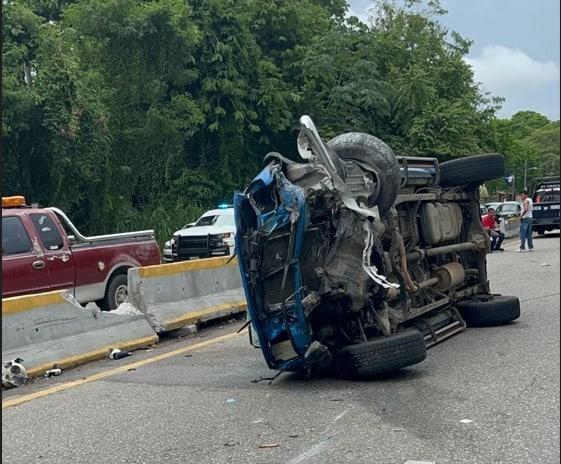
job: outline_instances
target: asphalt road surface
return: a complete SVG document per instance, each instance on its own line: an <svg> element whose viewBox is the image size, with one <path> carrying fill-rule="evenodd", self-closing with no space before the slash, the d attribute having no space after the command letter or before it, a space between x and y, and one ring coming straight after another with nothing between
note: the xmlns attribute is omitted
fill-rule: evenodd
<svg viewBox="0 0 561 464"><path fill-rule="evenodd" d="M247 334L230 335L242 325L241 321L202 331L193 336L166 341L151 351L136 352L134 356L116 361L106 360L64 372L60 377L40 380L3 394L2 461L9 463L332 463L418 464L497 463L559 463L559 233L535 240L536 250L532 253L514 253L515 243L507 243L507 252L491 254L488 259L493 292L518 295L522 301L522 316L518 322L501 328L470 329L430 349L426 361L393 375L361 382L330 379L304 381L285 373L271 384L251 380L270 375L258 350L247 345Z"/></svg>

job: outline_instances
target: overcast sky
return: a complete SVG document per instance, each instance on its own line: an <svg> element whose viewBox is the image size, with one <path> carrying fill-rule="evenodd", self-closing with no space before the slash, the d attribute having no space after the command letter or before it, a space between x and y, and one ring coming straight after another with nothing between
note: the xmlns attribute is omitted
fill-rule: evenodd
<svg viewBox="0 0 561 464"><path fill-rule="evenodd" d="M503 109L499 113L499 117L509 117L519 110L535 110L557 121L560 113L559 105L560 69L559 63L560 47L560 16L559 0L441 0L441 4L449 13L440 20L444 25L475 42L467 59L474 69L476 80L481 82L484 88L494 95L504 97ZM364 20L368 17L368 10L371 4L370 0L348 0L351 12Z"/></svg>

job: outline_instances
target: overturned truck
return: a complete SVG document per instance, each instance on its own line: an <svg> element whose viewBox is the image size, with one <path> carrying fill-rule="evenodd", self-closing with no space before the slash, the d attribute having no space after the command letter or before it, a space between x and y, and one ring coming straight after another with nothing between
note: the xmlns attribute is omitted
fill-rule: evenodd
<svg viewBox="0 0 561 464"><path fill-rule="evenodd" d="M418 363L426 357L426 348L465 329L469 325L492 325L508 323L520 316L519 299L490 293L486 267L489 239L480 222L478 186L482 182L504 174L504 159L499 153L461 158L440 164L433 158L397 157L383 141L365 133L346 133L324 143L309 116L302 116L297 144L301 162L295 162L275 152L265 156L265 167L243 192L235 194L236 249L256 345L260 347L269 368L310 374L328 372L346 376L366 376L394 370Z"/></svg>

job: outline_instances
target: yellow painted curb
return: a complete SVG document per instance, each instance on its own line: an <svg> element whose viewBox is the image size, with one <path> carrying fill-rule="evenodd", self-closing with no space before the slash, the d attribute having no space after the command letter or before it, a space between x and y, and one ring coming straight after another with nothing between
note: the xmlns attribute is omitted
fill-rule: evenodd
<svg viewBox="0 0 561 464"><path fill-rule="evenodd" d="M140 277L158 277L165 276L182 272L196 271L200 270L211 269L228 266L233 266L237 265L237 257L225 256L227 257L221 257L186 261L142 267L138 268Z"/></svg>
<svg viewBox="0 0 561 464"><path fill-rule="evenodd" d="M57 368L65 369L68 368L107 357L111 349L116 348L127 350L133 350L139 348L156 344L159 338L156 334L151 336L124 342L108 345L93 351L81 354L33 367L27 370L28 376L32 378L40 376L48 370L54 368L55 364Z"/></svg>
<svg viewBox="0 0 561 464"><path fill-rule="evenodd" d="M236 302L222 304L203 310L190 312L183 316L163 322L165 330L174 330L190 324L195 324L201 321L203 317L221 313L231 310L230 314L246 311L247 304L245 300L235 301Z"/></svg>
<svg viewBox="0 0 561 464"><path fill-rule="evenodd" d="M6 316L34 309L35 308L55 304L65 303L66 301L63 297L61 291L54 291L56 292L51 292L13 297L2 299L2 316Z"/></svg>

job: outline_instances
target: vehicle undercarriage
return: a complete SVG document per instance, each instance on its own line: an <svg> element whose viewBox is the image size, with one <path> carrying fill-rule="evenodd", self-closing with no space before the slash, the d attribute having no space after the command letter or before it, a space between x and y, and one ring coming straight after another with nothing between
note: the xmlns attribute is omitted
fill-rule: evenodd
<svg viewBox="0 0 561 464"><path fill-rule="evenodd" d="M237 231L236 246L255 342L262 350L269 367L274 369L312 373L331 371L350 376L372 375L418 363L426 357L426 348L466 328L467 324L484 325L506 323L520 316L517 298L491 295L486 268L489 239L480 222L478 185L483 181L500 176L504 170L502 155L495 154L459 159L441 165L433 158L396 157L388 146L373 136L361 133L345 133L324 144L310 118L302 116L297 150L303 162L294 162L277 153L270 153L265 157L266 166L243 193L236 194L234 200Z"/></svg>

